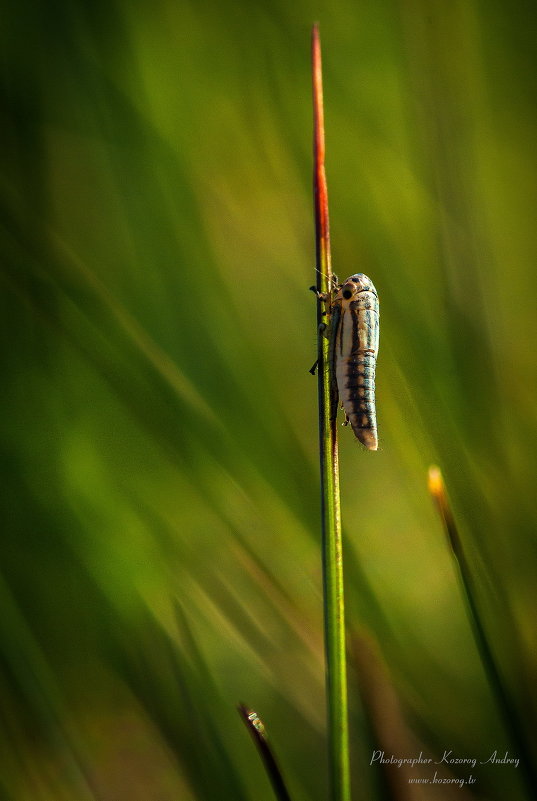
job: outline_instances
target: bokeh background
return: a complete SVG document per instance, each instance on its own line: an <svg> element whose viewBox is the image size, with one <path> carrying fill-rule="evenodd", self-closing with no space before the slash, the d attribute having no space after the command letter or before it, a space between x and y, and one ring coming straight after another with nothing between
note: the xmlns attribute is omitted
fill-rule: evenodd
<svg viewBox="0 0 537 801"><path fill-rule="evenodd" d="M316 351L311 170L310 27L318 19L323 43L327 155L334 269L341 278L361 270L374 279L381 301L381 344L378 366L379 453L366 453L345 428L340 437L350 660L351 752L355 801L388 797L384 777L370 761L374 747L402 757L453 755L485 761L493 752L517 756L497 713L473 640L455 567L426 488L427 467L438 462L444 473L478 592L479 606L509 695L525 720L529 749L536 709L535 540L537 161L535 7L524 0L395 0L266 2L21 0L3 7L2 40L2 461L0 798L6 801L271 800L271 789L235 706L242 700L263 716L295 801L327 798L315 379L308 372ZM473 770L454 765L452 776L478 775L475 786L420 794L402 778L389 797L524 799L519 768L488 764Z"/></svg>

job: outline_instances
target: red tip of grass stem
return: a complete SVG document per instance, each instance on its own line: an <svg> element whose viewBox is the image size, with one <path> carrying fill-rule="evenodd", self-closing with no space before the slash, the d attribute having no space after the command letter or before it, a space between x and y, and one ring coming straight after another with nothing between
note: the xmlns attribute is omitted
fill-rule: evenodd
<svg viewBox="0 0 537 801"><path fill-rule="evenodd" d="M314 191L317 261L317 290L326 292L331 271L330 239L329 228L328 197L325 169L324 105L323 100L322 67L320 37L317 22L312 28L312 67L313 91L314 141L313 145L314 157Z"/></svg>

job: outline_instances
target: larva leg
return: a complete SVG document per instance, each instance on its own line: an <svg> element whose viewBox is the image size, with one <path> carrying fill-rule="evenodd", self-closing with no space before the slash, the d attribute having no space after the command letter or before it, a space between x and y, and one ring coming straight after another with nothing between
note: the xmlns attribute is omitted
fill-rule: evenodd
<svg viewBox="0 0 537 801"><path fill-rule="evenodd" d="M315 286L311 286L308 290L312 291L321 302L327 303L329 299L329 295L327 293L323 293L319 292ZM323 312L324 315L327 312Z"/></svg>

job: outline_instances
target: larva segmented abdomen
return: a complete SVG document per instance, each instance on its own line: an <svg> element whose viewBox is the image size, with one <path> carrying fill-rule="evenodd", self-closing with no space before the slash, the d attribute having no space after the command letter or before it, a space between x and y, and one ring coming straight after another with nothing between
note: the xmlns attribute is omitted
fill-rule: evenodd
<svg viewBox="0 0 537 801"><path fill-rule="evenodd" d="M375 400L375 375L376 357L372 352L365 352L346 359L341 359L341 363L338 367L338 383L340 387L340 398L355 435L366 447L373 450L377 449L377 430Z"/></svg>

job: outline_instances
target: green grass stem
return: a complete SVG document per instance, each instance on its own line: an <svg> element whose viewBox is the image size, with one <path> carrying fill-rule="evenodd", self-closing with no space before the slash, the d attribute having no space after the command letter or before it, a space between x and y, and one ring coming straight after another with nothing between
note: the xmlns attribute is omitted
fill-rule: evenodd
<svg viewBox="0 0 537 801"><path fill-rule="evenodd" d="M318 303L318 386L323 570L324 590L324 612L327 706L331 797L331 801L350 801L346 659L343 570L337 434L336 421L330 419L330 372L328 338L324 335L325 321L323 311L329 312L331 269L328 204L324 159L324 125L321 54L319 32L315 24L312 34L313 101L314 105L314 192L317 272L316 277L317 292L327 298L326 304Z"/></svg>

